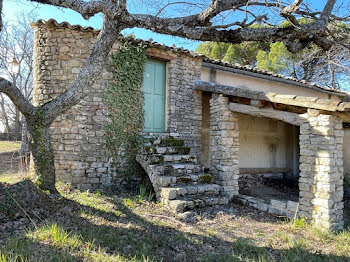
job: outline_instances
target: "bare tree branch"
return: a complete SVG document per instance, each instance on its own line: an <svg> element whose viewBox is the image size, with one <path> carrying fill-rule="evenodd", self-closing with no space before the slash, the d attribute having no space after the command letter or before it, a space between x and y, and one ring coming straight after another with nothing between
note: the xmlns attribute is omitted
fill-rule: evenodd
<svg viewBox="0 0 350 262"><path fill-rule="evenodd" d="M117 6L111 1L107 0L103 0L89 1L89 2L81 0L63 0L65 1L59 0L29 0L29 1L60 7L68 8L77 12L81 14L84 19L88 19L98 13L103 13L109 16L109 17L113 17L116 15L117 11Z"/></svg>
<svg viewBox="0 0 350 262"><path fill-rule="evenodd" d="M330 16L333 10L335 4L337 0L328 0L320 16L319 20L323 21L325 25L328 24Z"/></svg>
<svg viewBox="0 0 350 262"><path fill-rule="evenodd" d="M298 21L294 15L291 14L294 13L298 10L300 5L303 1L304 0L295 0L292 4L288 6L283 8L281 11L281 15L291 22L294 26L299 26L299 22Z"/></svg>
<svg viewBox="0 0 350 262"><path fill-rule="evenodd" d="M228 42L233 43L238 43L244 41L283 41L291 52L295 52L305 47L312 41L324 49L329 49L331 45L328 40L324 40L327 36L325 31L336 0L328 0L319 18L312 23L302 26L298 25L297 21L293 14L297 13L302 0L296 0L289 6L282 5L280 1L266 2L243 0L212 0L210 5L201 12L191 15L172 18L161 18L156 15L144 14L129 14L126 9L126 0L119 1L119 7L110 0L106 0L86 2L81 0L31 0L29 1L48 4L56 6L69 8L78 12L86 19L97 13L102 12L110 19L121 24L125 27L139 27L149 29L158 33L166 34L183 37L195 40ZM259 6L281 8L281 15L288 18L297 27L283 28L277 26L268 29L264 28L253 30L250 28L222 30L222 26L212 25L212 19L224 11L235 10L244 6ZM236 26L240 22L234 22L227 25ZM244 22L240 25L244 28Z"/></svg>
<svg viewBox="0 0 350 262"><path fill-rule="evenodd" d="M5 93L11 100L22 113L26 116L34 116L35 111L35 107L26 99L19 89L15 86L9 81L1 77L0 78L0 92Z"/></svg>
<svg viewBox="0 0 350 262"><path fill-rule="evenodd" d="M45 111L47 124L50 124L58 116L76 104L80 102L82 98L88 94L89 88L94 82L97 76L102 70L106 63L106 58L108 55L120 32L123 28L116 23L105 17L103 26L94 45L92 52L85 64L73 83L69 86L65 92L41 107L43 111Z"/></svg>

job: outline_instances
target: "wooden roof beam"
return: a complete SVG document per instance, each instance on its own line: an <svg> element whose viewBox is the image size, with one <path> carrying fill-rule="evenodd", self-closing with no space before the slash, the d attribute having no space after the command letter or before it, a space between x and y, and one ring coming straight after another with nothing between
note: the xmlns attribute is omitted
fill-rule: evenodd
<svg viewBox="0 0 350 262"><path fill-rule="evenodd" d="M344 104L337 101L328 100L315 97L311 97L291 95L286 95L269 92L256 91L245 88L229 86L208 82L197 80L195 83L195 89L214 93L218 93L233 96L243 97L258 100L270 101L270 102L296 106L307 108L310 108L334 112L338 110L338 105ZM350 102L349 104L349 110L350 108Z"/></svg>
<svg viewBox="0 0 350 262"><path fill-rule="evenodd" d="M288 123L292 125L299 126L301 125L302 121L301 115L294 113L282 111L277 110L269 108L260 108L248 105L236 103L230 103L229 106L229 110L240 113L246 114L257 117L264 117L282 121Z"/></svg>

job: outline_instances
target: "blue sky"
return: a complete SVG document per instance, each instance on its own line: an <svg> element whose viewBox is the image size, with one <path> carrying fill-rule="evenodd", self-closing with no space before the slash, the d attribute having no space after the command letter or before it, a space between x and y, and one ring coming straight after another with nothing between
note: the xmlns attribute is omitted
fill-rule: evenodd
<svg viewBox="0 0 350 262"><path fill-rule="evenodd" d="M14 21L18 12L30 12L34 9L37 14L39 19L43 19L47 20L52 18L60 22L66 21L72 24L79 24L85 26L91 26L98 29L102 26L102 15L97 15L91 18L87 21L81 17L78 13L67 9L61 9L51 6L29 2L28 0L4 0L3 13L5 15L5 19ZM192 41L176 37L162 35L154 33L148 30L135 28L125 30L124 34L133 34L137 37L143 39L147 39L151 38L155 41L169 45L175 44L184 48L193 50L201 43L197 41ZM312 8L321 9L326 1L327 0L305 0L305 2L310 4ZM139 11L135 9L130 11L139 13L145 12L143 5L137 5L142 7Z"/></svg>
<svg viewBox="0 0 350 262"><path fill-rule="evenodd" d="M77 24L85 26L89 26L93 27L97 29L101 28L102 24L102 15L96 15L88 20L88 21L82 18L81 15L71 10L59 8L47 5L30 3L28 0L4 0L3 9L3 13L6 20L15 21L18 12L31 12L33 9L38 15L38 19L42 19L47 20L52 18L60 22L66 21L73 25L73 24ZM176 37L168 36L157 34L145 29L133 28L135 29L128 29L123 32L125 34L134 34L138 38L146 40L150 38L157 42L163 43L170 46L174 44L184 47L184 48L193 50L201 43L197 41L192 41Z"/></svg>

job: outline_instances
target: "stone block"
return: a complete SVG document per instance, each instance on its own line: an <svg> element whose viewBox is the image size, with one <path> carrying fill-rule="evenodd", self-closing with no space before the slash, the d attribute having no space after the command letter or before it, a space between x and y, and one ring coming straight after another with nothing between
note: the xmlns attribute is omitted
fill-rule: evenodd
<svg viewBox="0 0 350 262"><path fill-rule="evenodd" d="M287 201L287 210L295 212L299 207L299 203L294 201Z"/></svg>
<svg viewBox="0 0 350 262"><path fill-rule="evenodd" d="M281 216L285 216L286 212L286 210L284 209L279 209L271 205L269 205L268 212L269 213Z"/></svg>
<svg viewBox="0 0 350 262"><path fill-rule="evenodd" d="M283 210L286 209L287 205L287 202L282 200L271 199L270 202L270 206L274 207L275 208Z"/></svg>

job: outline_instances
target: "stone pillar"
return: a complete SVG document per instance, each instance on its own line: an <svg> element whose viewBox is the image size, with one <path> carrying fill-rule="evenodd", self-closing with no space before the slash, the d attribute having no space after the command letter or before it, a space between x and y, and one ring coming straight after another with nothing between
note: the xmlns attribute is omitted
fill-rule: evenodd
<svg viewBox="0 0 350 262"><path fill-rule="evenodd" d="M304 121L300 127L300 160L299 197L300 209L299 216L304 216L317 226L329 230L338 230L343 228L343 171L343 139L344 133L341 120L337 116L320 114L313 112L314 114L305 114Z"/></svg>
<svg viewBox="0 0 350 262"><path fill-rule="evenodd" d="M210 100L210 170L216 183L223 186L224 191L231 199L233 195L238 195L238 188L239 170L238 165L239 161L238 156L239 158L239 139L238 118L235 117L233 112L230 111L228 107L229 103L229 98L222 95L213 94L212 98Z"/></svg>

